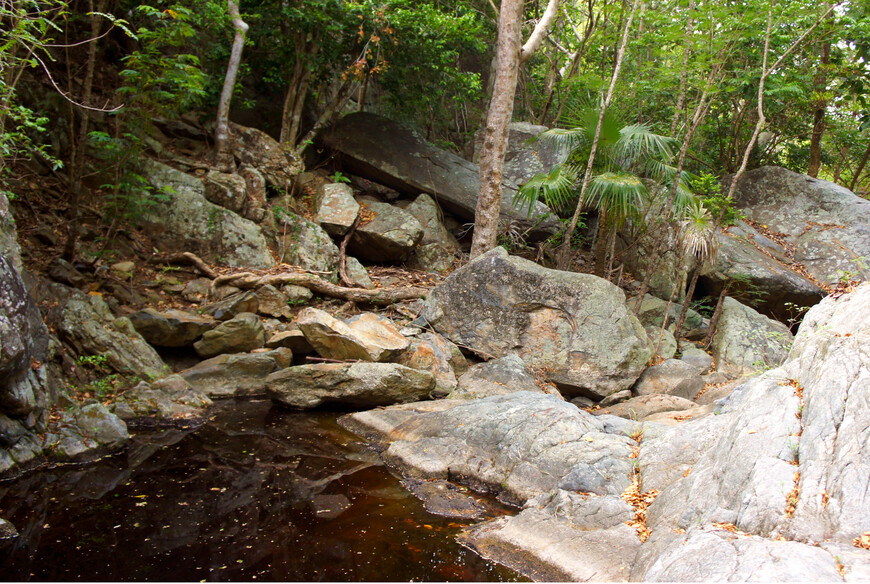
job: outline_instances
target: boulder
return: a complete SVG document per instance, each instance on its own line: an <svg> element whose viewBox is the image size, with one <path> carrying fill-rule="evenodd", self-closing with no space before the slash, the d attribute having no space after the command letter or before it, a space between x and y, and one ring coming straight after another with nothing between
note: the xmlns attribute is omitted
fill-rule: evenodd
<svg viewBox="0 0 870 584"><path fill-rule="evenodd" d="M537 125L526 122L513 122L509 125L503 173L504 178L517 184L522 185L529 181L534 175L550 171L552 167L565 161L568 156L568 151L559 149L550 143L535 140L542 133L549 129L545 126ZM475 134L473 162L479 163L480 152L483 144L483 130Z"/></svg>
<svg viewBox="0 0 870 584"><path fill-rule="evenodd" d="M415 401L425 398L435 387L435 378L429 371L420 371L392 363L375 363L360 362L351 364L334 363L318 364L289 367L268 376L266 382L266 392L274 401L293 408L303 409L314 408L326 403L361 408L368 408Z"/></svg>
<svg viewBox="0 0 870 584"><path fill-rule="evenodd" d="M266 133L256 129L242 126L231 122L229 127L232 146L234 156L239 163L251 166L261 172L268 184L280 190L289 190L294 176L300 173L304 170L303 162L289 148L285 148Z"/></svg>
<svg viewBox="0 0 870 584"><path fill-rule="evenodd" d="M663 394L649 394L635 397L623 402L598 409L591 412L596 415L613 415L637 421L642 421L652 415L662 412L682 411L695 407L697 404L690 400L682 397Z"/></svg>
<svg viewBox="0 0 870 584"><path fill-rule="evenodd" d="M165 192L165 200L160 200L140 217L146 232L159 242L163 252L192 252L209 262L217 262L220 257L228 266L261 269L272 267L275 263L262 232L256 224L222 207L209 202L205 196L205 186L201 180L160 163L146 160L143 165L143 175L156 188Z"/></svg>
<svg viewBox="0 0 870 584"><path fill-rule="evenodd" d="M700 375L709 372L714 363L713 357L699 347L692 345L687 345L682 348L680 360L694 368Z"/></svg>
<svg viewBox="0 0 870 584"><path fill-rule="evenodd" d="M17 237L17 231L14 217L10 210L8 200L5 193L0 193L0 256L4 256L16 271L20 274L23 270L23 266L21 262L21 252Z"/></svg>
<svg viewBox="0 0 870 584"><path fill-rule="evenodd" d="M456 390L448 397L452 399L474 399L498 395L503 395L519 391L548 393L561 399L561 395L555 387L540 380L530 372L524 362L516 354L507 356L471 366L468 371L459 377Z"/></svg>
<svg viewBox="0 0 870 584"><path fill-rule="evenodd" d="M244 217L258 223L262 223L269 218L268 211L268 204L266 190L266 182L265 178L261 172L255 168L247 165L242 165L238 171L238 175L244 179L245 185L246 198L241 212Z"/></svg>
<svg viewBox="0 0 870 584"><path fill-rule="evenodd" d="M236 292L215 303L208 304L200 310L201 314L210 316L219 321L224 321L229 320L243 313L256 313L259 309L259 296L254 291L247 291L245 292Z"/></svg>
<svg viewBox="0 0 870 584"><path fill-rule="evenodd" d="M567 395L584 395L598 399L629 388L640 375L652 353L648 338L639 321L626 307L624 294L620 289L603 279L591 275L558 271L544 268L525 259L509 256L503 248L495 248L454 272L429 294L420 318L454 343L467 347L487 358L516 354L529 366L540 369Z"/></svg>
<svg viewBox="0 0 870 584"><path fill-rule="evenodd" d="M809 274L822 283L836 283L840 273L854 272L864 278L870 278L870 267L866 264L870 254L870 201L856 195L842 186L777 167L767 166L746 172L739 182L734 197L736 206L755 222L764 225L773 232L784 234L786 243L794 246L794 260L804 266ZM859 265L854 259L865 257L863 265ZM725 182L730 185L730 177L725 177Z"/></svg>
<svg viewBox="0 0 870 584"><path fill-rule="evenodd" d="M245 179L240 175L232 173L225 173L211 169L205 177L205 196L210 202L230 210L237 213L241 211L245 203L247 196L247 188Z"/></svg>
<svg viewBox="0 0 870 584"><path fill-rule="evenodd" d="M641 303L637 316L644 326L661 328L666 310L668 315L668 328L672 329L676 322L682 309L682 304L672 303L668 309L668 302L647 293ZM687 312L683 330L706 328L710 322L690 307ZM634 307L638 297L628 301L629 306Z"/></svg>
<svg viewBox="0 0 870 584"><path fill-rule="evenodd" d="M113 412L129 424L140 425L179 425L184 426L201 423L205 419L207 410L212 404L211 399L203 393L194 389L181 375L175 374L150 383L141 382L120 395L113 406Z"/></svg>
<svg viewBox="0 0 870 584"><path fill-rule="evenodd" d="M647 511L647 521L654 534L686 530L677 538L645 543L632 578L688 578L705 580L734 578L739 569L745 579L751 576L833 581L838 560L859 570L870 565L870 551L851 547L852 541L870 531L870 445L865 438L870 419L865 390L870 379L870 361L866 349L870 340L870 284L864 284L851 293L838 298L828 297L808 312L786 361L780 367L751 379L727 398L718 415L690 422L694 436L705 436L706 446L693 450L690 473L674 476ZM678 452L677 443L687 432L675 431L641 446L640 462L643 474L646 452ZM710 531L712 524L730 524L748 537ZM783 556L801 557L802 573L795 575ZM724 561L695 560L702 546L708 557L713 552ZM677 572L678 566L691 566L691 572ZM847 556L838 553L845 548L855 553ZM824 548L810 545L824 540Z"/></svg>
<svg viewBox="0 0 870 584"><path fill-rule="evenodd" d="M231 354L223 354L201 362L193 367L179 373L193 389L214 399L233 397L259 397L265 395L266 377L274 372L292 365L293 352L285 347L266 352Z"/></svg>
<svg viewBox="0 0 870 584"><path fill-rule="evenodd" d="M414 255L412 266L425 271L443 271L452 267L459 247L457 240L446 228L441 220L442 214L440 208L430 196L424 193L420 195L411 203L404 207L407 212L414 216L423 228L423 236L419 243Z"/></svg>
<svg viewBox="0 0 870 584"><path fill-rule="evenodd" d="M347 115L321 133L317 139L319 144L337 152L343 165L355 174L366 177L412 196L424 192L435 197L445 210L467 221L473 221L479 189L479 171L476 165L427 143L418 135L397 123L374 114L361 112ZM530 214L528 208L517 209L514 205L517 188L513 183L503 183L501 213L505 221L517 221L524 228L531 228L531 238L545 238L556 231L558 224L557 219L542 203L537 203Z"/></svg>
<svg viewBox="0 0 870 584"><path fill-rule="evenodd" d="M771 369L780 365L786 357L794 337L786 326L762 315L732 298L726 296L711 348L718 370L733 375L750 374Z"/></svg>
<svg viewBox="0 0 870 584"><path fill-rule="evenodd" d="M355 222L360 211L360 206L354 198L352 189L349 185L338 183L328 183L321 186L317 196L318 201L317 214L317 223L332 237L340 238L344 236Z"/></svg>
<svg viewBox="0 0 870 584"><path fill-rule="evenodd" d="M212 317L195 315L184 311L172 309L161 312L150 307L129 316L131 322L138 333L148 342L153 345L165 347L180 347L192 345L205 332L214 328L218 324Z"/></svg>
<svg viewBox="0 0 870 584"><path fill-rule="evenodd" d="M69 410L62 412L60 422L45 435L44 448L50 459L61 462L83 462L92 460L118 450L126 445L130 438L126 424L119 417L112 413L102 403L90 403L80 407L73 405Z"/></svg>
<svg viewBox="0 0 870 584"><path fill-rule="evenodd" d="M314 349L305 337L301 330L297 330L280 331L273 334L266 342L266 348L270 349L285 348L290 349L293 354L306 354L314 352Z"/></svg>
<svg viewBox="0 0 870 584"><path fill-rule="evenodd" d="M406 261L424 234L422 228L414 216L398 207L366 198L361 201L366 220L361 223L351 237L348 248L353 255L368 261L387 263Z"/></svg>
<svg viewBox="0 0 870 584"><path fill-rule="evenodd" d="M342 360L360 359L366 361L384 362L396 356L409 347L409 341L398 330L390 320L372 313L363 313L345 322L337 319L321 310L309 307L300 312L297 318L297 325L313 348L324 358Z"/></svg>
<svg viewBox="0 0 870 584"><path fill-rule="evenodd" d="M252 313L242 313L237 316L222 323L213 329L203 334L202 338L193 345L198 355L204 358L212 357L224 353L242 353L265 347L265 331L257 315Z"/></svg>
<svg viewBox="0 0 870 584"><path fill-rule="evenodd" d="M435 378L435 388L433 392L433 397L445 397L455 390L457 386L457 376L462 374L468 369L468 365L459 348L438 334L430 333L422 333L410 339L408 348L397 357L396 362L407 367L431 372Z"/></svg>
<svg viewBox="0 0 870 584"><path fill-rule="evenodd" d="M691 365L680 360L669 359L664 362L646 369L635 384L633 390L639 396L655 394L664 394L676 396L691 400L703 389L704 383L697 369Z"/></svg>
<svg viewBox="0 0 870 584"><path fill-rule="evenodd" d="M291 319L294 316L288 304L287 299L280 291L273 286L269 285L265 285L257 289L256 293L258 300L257 312L264 315L279 318Z"/></svg>
<svg viewBox="0 0 870 584"><path fill-rule="evenodd" d="M314 296L310 289L302 286L294 285L286 285L281 288L281 291L287 300L287 303L292 305L307 304Z"/></svg>
<svg viewBox="0 0 870 584"><path fill-rule="evenodd" d="M676 353L676 340L672 332L668 328L663 329L659 326L646 326L645 329L651 344L656 352L657 355L664 359L672 359Z"/></svg>

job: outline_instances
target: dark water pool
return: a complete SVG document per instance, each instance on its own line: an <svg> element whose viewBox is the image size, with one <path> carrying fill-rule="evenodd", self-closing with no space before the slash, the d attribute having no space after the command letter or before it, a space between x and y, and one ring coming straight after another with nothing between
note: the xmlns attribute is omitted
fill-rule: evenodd
<svg viewBox="0 0 870 584"><path fill-rule="evenodd" d="M334 414L299 414L271 406L269 401L232 401L219 404L211 421L194 432L174 430L139 434L125 453L86 467L43 471L13 482L0 483L0 515L16 525L21 535L13 544L0 544L0 577L4 580L204 580L363 581L370 580L507 581L519 579L512 571L484 560L453 541L463 523L429 514L422 506L357 438L338 427Z"/></svg>

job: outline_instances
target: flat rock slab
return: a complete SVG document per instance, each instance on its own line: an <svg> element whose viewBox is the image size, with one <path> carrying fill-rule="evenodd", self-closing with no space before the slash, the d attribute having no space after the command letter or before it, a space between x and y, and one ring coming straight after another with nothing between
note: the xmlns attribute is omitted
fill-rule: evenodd
<svg viewBox="0 0 870 584"><path fill-rule="evenodd" d="M368 408L417 401L426 398L435 385L434 375L426 371L420 371L392 363L377 363L360 362L351 364L333 363L304 365L287 368L272 374L266 379L266 392L274 401L293 408L303 409L314 408L326 403L359 408Z"/></svg>
<svg viewBox="0 0 870 584"><path fill-rule="evenodd" d="M465 401L441 400L457 404L443 406L437 411L414 411L413 406L383 409L349 415L342 419L346 427L359 434L373 437L389 445L382 455L387 462L397 467L407 476L424 479L453 479L496 494L508 503L521 504L531 498L558 488L601 494L621 494L629 484L634 465L631 457L633 441L621 434L608 434L602 421L557 398L539 393L518 392L512 394Z"/></svg>
<svg viewBox="0 0 870 584"><path fill-rule="evenodd" d="M651 415L663 412L686 410L694 408L697 404L690 400L681 397L663 394L652 394L635 397L623 402L593 411L595 415L609 414L634 420L642 420Z"/></svg>
<svg viewBox="0 0 870 584"><path fill-rule="evenodd" d="M345 321L340 320L319 309L308 307L298 314L296 323L312 347L324 358L339 360L350 360L357 359L366 361L383 362L395 357L408 348L410 341L398 332L398 328L388 319L372 313L363 313Z"/></svg>
<svg viewBox="0 0 870 584"><path fill-rule="evenodd" d="M204 361L179 373L194 389L207 395L211 398L246 397L265 396L266 377L276 371L292 365L293 352L285 347L259 353L223 354Z"/></svg>
<svg viewBox="0 0 870 584"><path fill-rule="evenodd" d="M339 153L344 165L352 172L391 187L401 192L415 196L422 192L428 193L446 210L464 220L473 220L479 191L479 170L477 166L452 153L436 148L408 129L388 119L369 113L353 113L344 117L318 136L318 143ZM515 184L503 183L501 213L505 219L519 222L523 227L532 229L530 237L543 238L554 232L557 226L557 219L542 203L537 203L530 214L528 208L515 208L514 204L517 188Z"/></svg>
<svg viewBox="0 0 870 584"><path fill-rule="evenodd" d="M153 345L165 347L180 347L192 345L205 332L212 329L218 324L213 317L192 314L179 310L158 311L152 308L147 308L129 316L134 327L143 337L146 341Z"/></svg>
<svg viewBox="0 0 870 584"><path fill-rule="evenodd" d="M478 257L453 273L428 295L420 318L459 346L465 346L487 358L516 354L529 366L542 369L565 395L583 395L599 400L619 391L629 389L644 369L652 351L647 335L637 318L627 309L623 292L613 284L595 276L547 269L525 259L510 256L501 246Z"/></svg>
<svg viewBox="0 0 870 584"><path fill-rule="evenodd" d="M408 478L402 481L403 485L422 501L426 510L435 515L467 520L484 518L487 509L468 493L467 489L450 482L442 480L417 480Z"/></svg>

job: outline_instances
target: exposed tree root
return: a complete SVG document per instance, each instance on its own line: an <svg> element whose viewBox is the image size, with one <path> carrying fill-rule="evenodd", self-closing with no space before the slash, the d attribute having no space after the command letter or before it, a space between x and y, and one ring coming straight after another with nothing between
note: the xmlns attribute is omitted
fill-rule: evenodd
<svg viewBox="0 0 870 584"><path fill-rule="evenodd" d="M156 264L166 263L177 264L189 264L194 266L204 275L213 279L219 275L207 264L195 254L188 252L174 254L165 254L153 257L149 259L149 263Z"/></svg>

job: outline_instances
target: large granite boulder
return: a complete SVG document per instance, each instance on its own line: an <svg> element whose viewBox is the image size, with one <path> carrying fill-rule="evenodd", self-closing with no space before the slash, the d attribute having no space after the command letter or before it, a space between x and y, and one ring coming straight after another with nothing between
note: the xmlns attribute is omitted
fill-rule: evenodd
<svg viewBox="0 0 870 584"><path fill-rule="evenodd" d="M165 347L180 347L192 345L202 334L216 326L217 322L211 317L192 314L184 311L172 309L161 312L153 308L147 308L129 316L134 327L150 344Z"/></svg>
<svg viewBox="0 0 870 584"><path fill-rule="evenodd" d="M366 198L361 201L368 220L361 223L352 236L348 246L349 251L356 256L368 261L386 263L401 262L406 260L423 237L423 230L420 224L412 214L398 207Z"/></svg>
<svg viewBox="0 0 870 584"><path fill-rule="evenodd" d="M787 579L834 581L840 574L869 574L870 551L852 546L852 542L870 531L870 442L866 441L870 415L865 389L870 381L870 361L866 349L870 340L870 284L864 284L852 293L839 298L828 297L808 312L784 365L750 380L728 397L717 415L695 420L642 444L639 459L642 478L648 476L662 492L648 510L647 522L654 535L641 548L631 579L703 581L733 579ZM802 558L797 566L784 558Z"/></svg>
<svg viewBox="0 0 870 584"><path fill-rule="evenodd" d="M362 112L347 115L317 136L319 144L337 152L345 168L354 173L391 187L414 197L422 192L432 195L445 210L467 221L473 221L479 190L479 171L477 165L425 142L419 135L391 120L369 113ZM506 220L513 220L532 230L530 236L534 238L544 238L555 232L558 225L556 217L542 204L537 203L530 214L528 208L514 208L517 186L506 182L502 188L501 215Z"/></svg>
<svg viewBox="0 0 870 584"><path fill-rule="evenodd" d="M867 263L870 256L870 201L857 196L846 188L824 180L817 179L782 168L768 166L746 172L739 180L734 202L749 218L775 232L785 234L785 242L794 246L794 260L804 265L811 276L824 283L836 283L840 273L853 271L865 278L870 278L870 268ZM863 266L853 260L864 257ZM730 176L724 179L730 186Z"/></svg>
<svg viewBox="0 0 870 584"><path fill-rule="evenodd" d="M201 339L193 345L198 355L205 358L227 353L242 353L265 347L265 329L256 314L250 313L242 313L237 316L204 333Z"/></svg>
<svg viewBox="0 0 870 584"><path fill-rule="evenodd" d="M539 369L567 395L586 395L598 400L631 387L644 369L652 351L647 335L637 318L626 308L624 292L605 280L591 275L557 271L541 267L525 259L509 256L502 247L482 255L452 274L428 296L420 317L453 342L466 347L487 358L515 354L528 365Z"/></svg>
<svg viewBox="0 0 870 584"><path fill-rule="evenodd" d="M786 357L794 337L786 326L761 314L730 297L725 297L720 318L711 346L712 353L718 370L735 376L760 372L779 366Z"/></svg>
<svg viewBox="0 0 870 584"><path fill-rule="evenodd" d="M290 349L282 347L271 351L254 353L222 354L204 361L179 373L190 385L193 389L213 399L235 397L260 397L265 395L266 378L274 372L292 365L293 354Z"/></svg>
<svg viewBox="0 0 870 584"><path fill-rule="evenodd" d="M304 170L303 163L296 154L260 130L231 123L229 127L234 157L239 163L248 165L260 171L268 183L279 190L290 189L293 177Z"/></svg>
<svg viewBox="0 0 870 584"><path fill-rule="evenodd" d="M426 398L435 386L434 376L430 372L413 369L393 363L380 363L359 362L347 364L332 363L305 365L290 367L269 375L266 381L266 392L274 401L293 408L303 409L314 408L326 403L359 408L368 408L416 401Z"/></svg>
<svg viewBox="0 0 870 584"><path fill-rule="evenodd" d="M220 258L230 266L262 269L272 267L274 262L260 227L253 222L207 200L203 181L163 164L146 160L142 169L145 177L155 188L163 190L167 200L159 201L139 218L147 231L161 246L161 251L194 252L206 261L215 262Z"/></svg>
<svg viewBox="0 0 870 584"><path fill-rule="evenodd" d="M296 323L311 345L322 357L339 360L347 360L358 359L366 361L383 362L395 357L409 347L409 340L401 334L390 320L372 313L364 313L350 319L346 322L335 318L320 309L310 307L305 309L298 315Z"/></svg>
<svg viewBox="0 0 870 584"><path fill-rule="evenodd" d="M568 156L568 150L560 149L549 143L536 140L543 132L549 129L545 126L532 124L528 122L512 122L509 126L503 173L504 178L521 186L537 174L550 171L552 167L565 161ZM475 134L473 162L478 163L483 143L483 130Z"/></svg>

